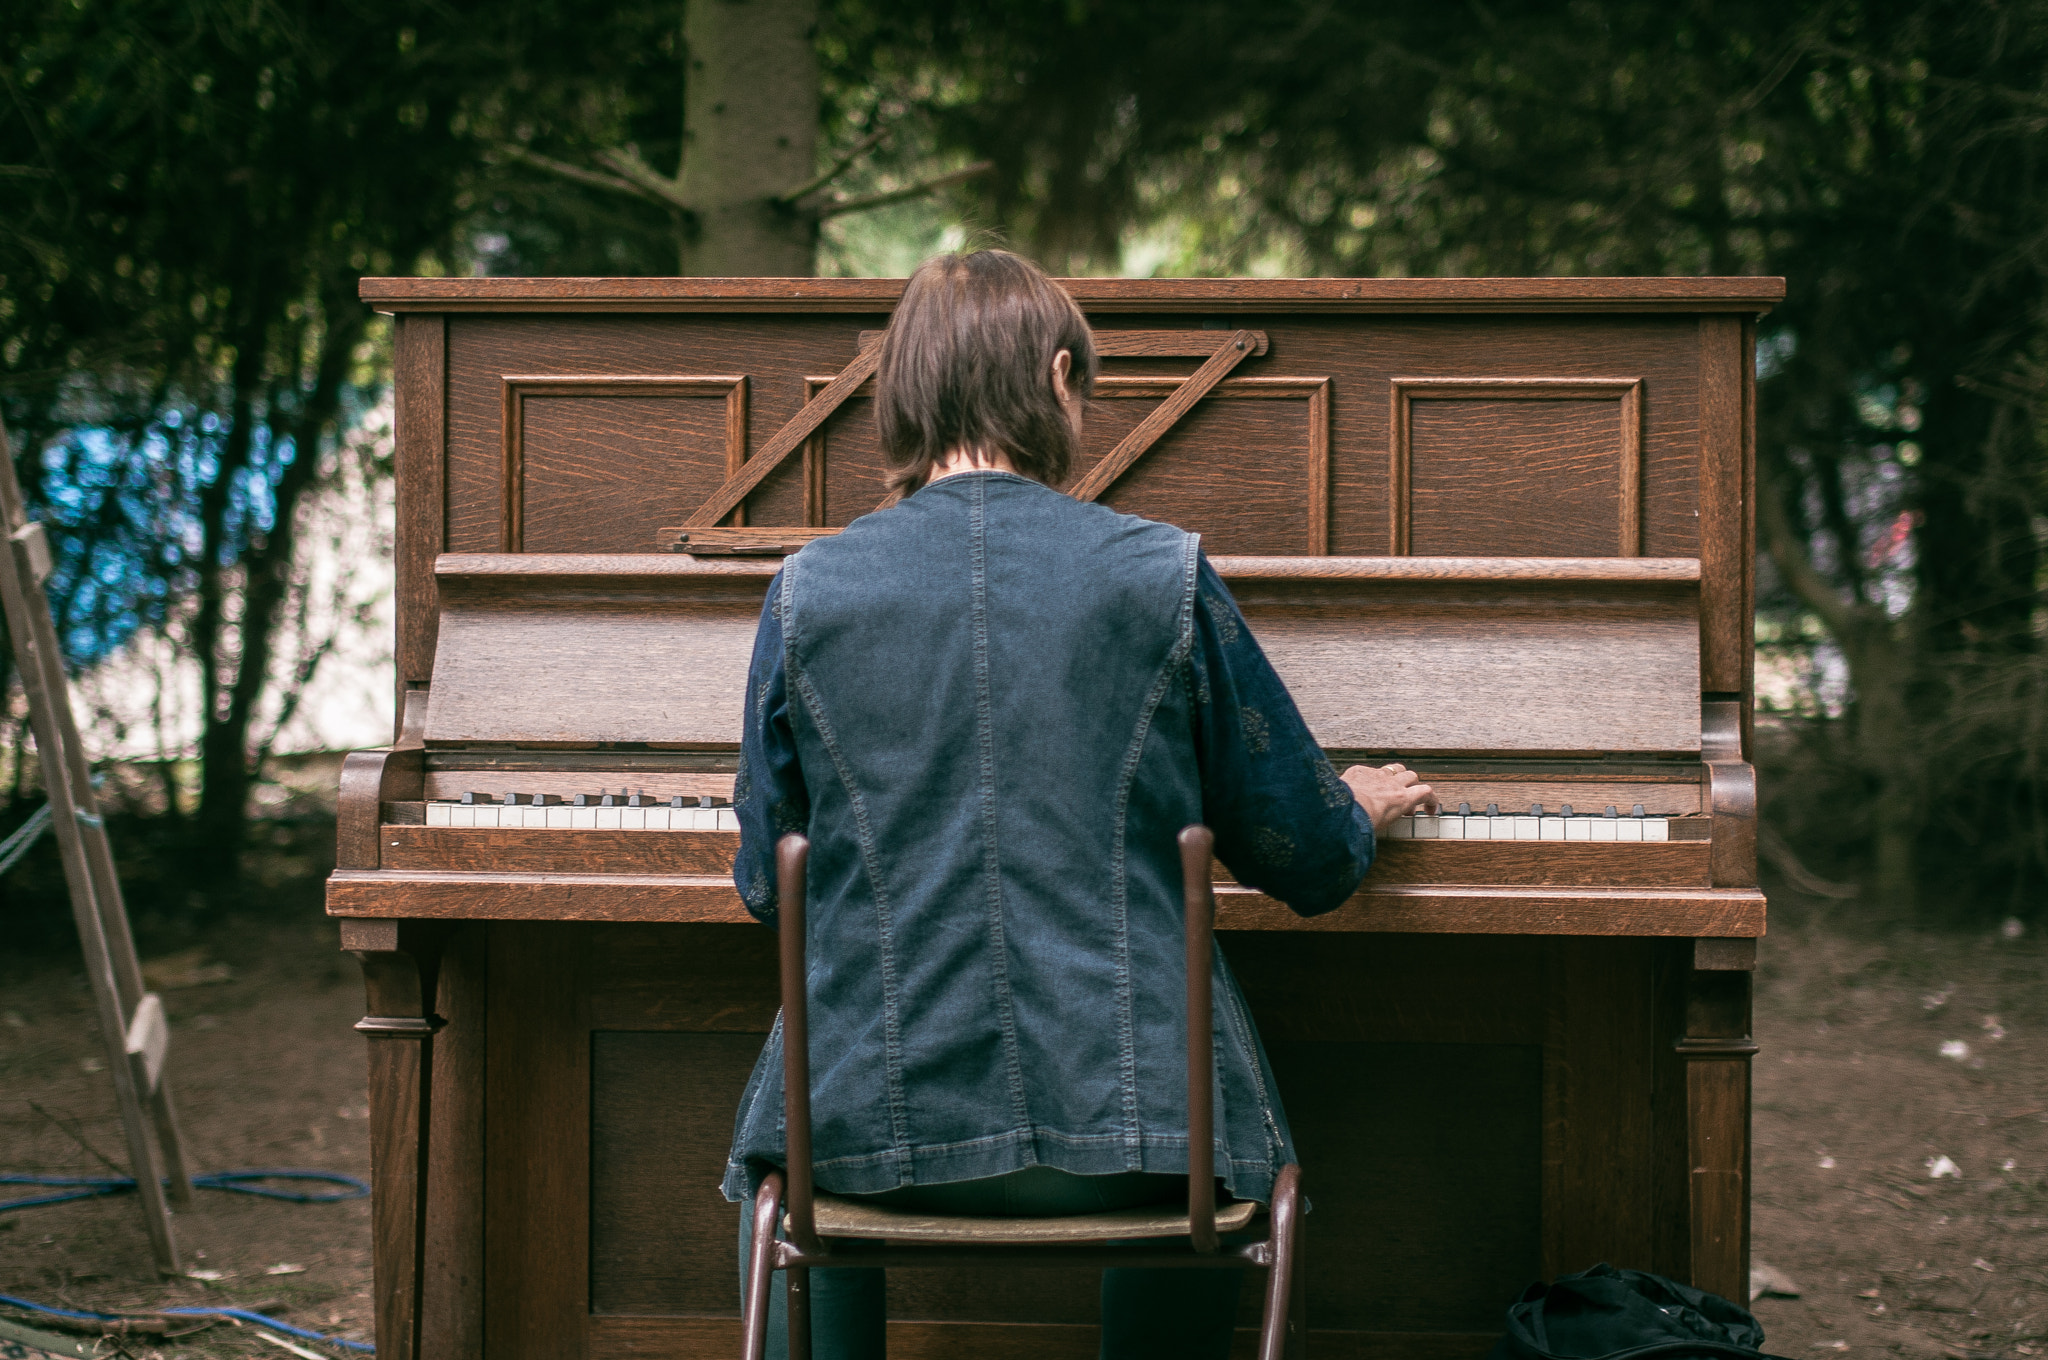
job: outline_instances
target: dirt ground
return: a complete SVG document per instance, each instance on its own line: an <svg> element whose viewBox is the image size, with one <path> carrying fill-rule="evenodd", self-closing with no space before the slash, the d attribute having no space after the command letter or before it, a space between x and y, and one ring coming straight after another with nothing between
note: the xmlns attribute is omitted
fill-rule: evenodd
<svg viewBox="0 0 2048 1360"><path fill-rule="evenodd" d="M1839 906L1832 921L1784 896L1763 951L1757 1001L1754 1255L1799 1287L1800 1297L1756 1300L1771 1352L1797 1360L1827 1350L1972 1360L2039 1355L2048 1346L2048 943L2039 934L1876 937ZM363 1007L354 964L336 951L332 924L311 918L218 931L199 957L181 961L188 981L225 966L229 977L165 991L173 1032L172 1068L194 1164L202 1171L280 1165L367 1175L363 1041L349 1029ZM208 1303L249 1308L350 1340L369 1337L368 1201L297 1205L207 1191L177 1225L190 1267L219 1278L155 1282L135 1205L127 1199L95 1200L0 1215L0 1292L82 1309L116 1310ZM91 1176L125 1159L83 978L75 964L56 959L0 978L0 1171ZM221 1324L181 1338L126 1340L137 1360L284 1354L250 1330Z"/></svg>

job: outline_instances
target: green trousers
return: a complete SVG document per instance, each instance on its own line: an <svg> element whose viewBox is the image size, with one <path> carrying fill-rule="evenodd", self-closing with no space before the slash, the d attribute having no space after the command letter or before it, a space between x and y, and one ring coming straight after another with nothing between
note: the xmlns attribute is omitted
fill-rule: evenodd
<svg viewBox="0 0 2048 1360"><path fill-rule="evenodd" d="M1242 1274L1238 1269L1105 1269L1101 1294L1101 1360L1225 1360L1232 1338ZM860 1198L881 1204L936 1213L984 1216L1048 1216L1097 1212L1186 1199L1186 1177L1139 1172L1083 1177L1043 1166L988 1179L900 1189ZM885 1270L870 1268L811 1269L813 1360L882 1360L885 1356ZM788 1360L787 1299L782 1278L772 1285L767 1354L770 1360ZM751 1244L753 1213L749 1204L741 1216L739 1245L742 1279Z"/></svg>

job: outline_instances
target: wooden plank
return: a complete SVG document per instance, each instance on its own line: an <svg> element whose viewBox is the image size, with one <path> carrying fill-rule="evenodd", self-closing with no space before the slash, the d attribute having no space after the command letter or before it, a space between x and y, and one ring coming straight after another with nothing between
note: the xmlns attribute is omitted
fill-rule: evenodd
<svg viewBox="0 0 2048 1360"><path fill-rule="evenodd" d="M431 1073L421 1274L419 1335L421 1355L436 1360L483 1360L485 1106L486 1102L488 926L480 923L457 928L443 946L436 976L434 1010L447 1024L435 1037Z"/></svg>
<svg viewBox="0 0 2048 1360"><path fill-rule="evenodd" d="M1152 330L1097 330L1091 333L1098 358L1208 358L1214 353L1220 333L1210 329ZM1264 356L1269 350L1269 336L1264 330L1249 331L1253 339L1252 357ZM887 332L879 330L864 330L859 333L859 345L863 348L882 340Z"/></svg>
<svg viewBox="0 0 2048 1360"><path fill-rule="evenodd" d="M1744 635L1750 628L1750 614L1745 612L1747 576L1752 556L1747 530L1751 510L1746 499L1742 322L1738 316L1703 316L1698 323L1699 402L1699 547L1702 570L1700 626L1703 691L1734 694L1743 690L1746 649Z"/></svg>
<svg viewBox="0 0 2048 1360"><path fill-rule="evenodd" d="M491 928L486 1080L484 1352L494 1360L585 1360L588 1306L589 1039L583 999L589 992L581 953L588 933L568 924L533 923Z"/></svg>
<svg viewBox="0 0 2048 1360"><path fill-rule="evenodd" d="M388 870L478 870L502 872L729 875L739 840L736 831L552 830L518 828L469 828L386 825L382 830L382 867Z"/></svg>
<svg viewBox="0 0 2048 1360"><path fill-rule="evenodd" d="M1079 501L1095 501L1191 408L1253 351L1253 332L1240 330L1224 335L1210 358L1168 397L1068 492Z"/></svg>
<svg viewBox="0 0 2048 1360"><path fill-rule="evenodd" d="M1647 888L1378 884L1371 882L1337 910L1312 918L1299 917L1283 904L1246 888L1220 887L1218 928L1240 930L1741 937L1763 934L1764 896L1754 889L1665 887ZM749 922L728 877L624 874L533 874L437 871L338 870L327 880L327 914L339 917L540 921Z"/></svg>
<svg viewBox="0 0 2048 1360"><path fill-rule="evenodd" d="M1601 1261L1621 1266L1648 1265L1654 1254L1652 1102L1655 1060L1651 940L1573 940L1551 941L1549 1038L1545 1047L1543 1206L1544 1236L1541 1275L1548 1277L1585 1269Z"/></svg>
<svg viewBox="0 0 2048 1360"><path fill-rule="evenodd" d="M1221 303L1272 312L1310 311L1344 313L1423 310L1498 312L1696 311L1764 312L1784 297L1784 279L1773 277L1638 276L1634 277L1323 279L1057 280L1087 312L1212 313ZM359 297L381 311L614 311L797 312L809 314L889 311L900 296L904 279L430 278L379 277L360 280Z"/></svg>
<svg viewBox="0 0 2048 1360"><path fill-rule="evenodd" d="M1210 562L1226 583L1282 581L1482 582L1683 584L1700 580L1700 563L1694 558L1388 557L1339 556L1316 558L1251 557L1216 556Z"/></svg>
<svg viewBox="0 0 2048 1360"><path fill-rule="evenodd" d="M394 739L406 689L426 686L431 680L437 621L432 563L445 547L446 499L445 479L447 340L445 319L436 315L405 316L398 322L394 357L396 532L394 551L396 622L396 680L399 696L394 713Z"/></svg>

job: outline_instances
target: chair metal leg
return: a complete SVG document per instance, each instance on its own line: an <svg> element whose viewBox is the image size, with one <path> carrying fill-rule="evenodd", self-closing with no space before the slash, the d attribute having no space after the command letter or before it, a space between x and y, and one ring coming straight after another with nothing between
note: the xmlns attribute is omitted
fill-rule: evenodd
<svg viewBox="0 0 2048 1360"><path fill-rule="evenodd" d="M787 1295L789 1360L812 1360L812 1300L808 1268L792 1267L785 1270Z"/></svg>
<svg viewBox="0 0 2048 1360"><path fill-rule="evenodd" d="M1276 1180L1271 1203L1271 1263L1269 1268L1258 1360L1296 1360L1304 1353L1305 1337L1298 1250L1300 1211L1299 1168L1292 1165L1282 1168Z"/></svg>
<svg viewBox="0 0 2048 1360"><path fill-rule="evenodd" d="M754 1223L744 1282L742 1305L743 1360L765 1360L770 1306L770 1292L774 1278L773 1251L782 1211L783 1183L781 1173L775 1172L765 1177L753 1203Z"/></svg>

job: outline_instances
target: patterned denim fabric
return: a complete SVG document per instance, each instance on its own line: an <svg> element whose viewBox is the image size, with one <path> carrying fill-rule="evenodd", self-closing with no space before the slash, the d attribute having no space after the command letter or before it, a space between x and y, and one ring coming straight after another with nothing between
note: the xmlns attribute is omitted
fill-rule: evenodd
<svg viewBox="0 0 2048 1360"><path fill-rule="evenodd" d="M757 636L743 741L736 887L754 915L773 924L775 836L799 828L812 838L809 942L816 1173L820 1186L846 1194L984 1178L1039 1164L1082 1175L1186 1171L1185 1077L1178 829L1200 819L1216 830L1219 856L1235 875L1310 915L1336 907L1357 887L1373 856L1371 826L1335 776L1192 534L1083 503L1011 473L979 472L946 478L792 557L771 587ZM1262 1200L1293 1150L1266 1058L1220 949L1216 958L1217 1164L1234 1195ZM743 1095L724 1191L743 1200L784 1150L778 1025Z"/></svg>

